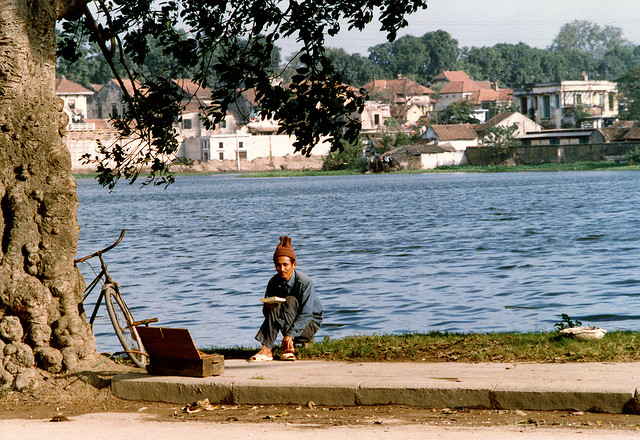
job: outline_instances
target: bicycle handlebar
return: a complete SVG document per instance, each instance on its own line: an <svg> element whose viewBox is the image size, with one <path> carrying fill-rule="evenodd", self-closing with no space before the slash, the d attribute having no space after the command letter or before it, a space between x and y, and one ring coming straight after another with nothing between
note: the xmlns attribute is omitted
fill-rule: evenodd
<svg viewBox="0 0 640 440"><path fill-rule="evenodd" d="M118 245L122 240L125 234L126 230L122 229L119 237L114 243L109 246L90 255L77 259L74 260L74 264L81 263L89 259L99 256L104 253L112 249Z"/></svg>

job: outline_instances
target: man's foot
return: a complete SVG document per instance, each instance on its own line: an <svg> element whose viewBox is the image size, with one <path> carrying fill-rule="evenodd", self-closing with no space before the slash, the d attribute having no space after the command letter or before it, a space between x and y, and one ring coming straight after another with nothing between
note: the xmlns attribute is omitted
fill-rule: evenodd
<svg viewBox="0 0 640 440"><path fill-rule="evenodd" d="M285 361L295 361L296 359L295 354L292 352L285 352L280 355L280 360Z"/></svg>
<svg viewBox="0 0 640 440"><path fill-rule="evenodd" d="M251 356L248 360L250 362L264 362L273 360L273 356L271 350L265 346L263 346L255 355Z"/></svg>

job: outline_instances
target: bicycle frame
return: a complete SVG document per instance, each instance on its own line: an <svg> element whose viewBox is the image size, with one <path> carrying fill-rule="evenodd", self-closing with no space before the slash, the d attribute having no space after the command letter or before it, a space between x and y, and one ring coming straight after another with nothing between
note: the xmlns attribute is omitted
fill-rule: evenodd
<svg viewBox="0 0 640 440"><path fill-rule="evenodd" d="M139 368L145 368L147 356L135 326L148 325L153 322L157 322L158 318L145 319L141 321L135 321L120 292L119 285L111 278L102 255L119 244L123 238L125 233L123 228L118 239L111 245L90 255L74 260L74 264L81 263L95 257L99 258L101 268L100 272L86 288L83 294L83 302L103 278L103 285L89 321L90 326L93 332L93 324L99 308L104 300L107 311L117 337L124 349L122 353L126 353Z"/></svg>
<svg viewBox="0 0 640 440"><path fill-rule="evenodd" d="M74 260L74 264L81 263L93 258L97 256L99 259L101 267L101 271L86 288L83 294L83 303L104 276L105 285L107 283L117 286L117 285L110 276L105 262L102 256L104 253L114 248L121 242L127 230L122 229L119 238L114 243L109 246L90 255ZM104 296L103 290L101 290L89 320L90 327L93 331L93 325Z"/></svg>

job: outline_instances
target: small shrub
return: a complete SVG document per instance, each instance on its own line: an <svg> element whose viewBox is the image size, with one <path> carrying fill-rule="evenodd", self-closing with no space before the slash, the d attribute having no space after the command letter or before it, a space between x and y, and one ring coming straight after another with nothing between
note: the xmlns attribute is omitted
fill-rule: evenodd
<svg viewBox="0 0 640 440"><path fill-rule="evenodd" d="M635 165L640 164L640 149L637 148L633 151L631 151L627 153L627 163L631 165Z"/></svg>
<svg viewBox="0 0 640 440"><path fill-rule="evenodd" d="M353 170L364 171L367 162L363 155L363 146L359 143L351 144L344 143L341 151L332 151L323 158L323 163L322 170L327 171L340 170L344 170L348 169Z"/></svg>
<svg viewBox="0 0 640 440"><path fill-rule="evenodd" d="M555 324L554 325L557 331L567 328L579 327L582 323L581 321L575 320L575 321L571 319L568 315L563 313L562 315L561 313L561 321Z"/></svg>

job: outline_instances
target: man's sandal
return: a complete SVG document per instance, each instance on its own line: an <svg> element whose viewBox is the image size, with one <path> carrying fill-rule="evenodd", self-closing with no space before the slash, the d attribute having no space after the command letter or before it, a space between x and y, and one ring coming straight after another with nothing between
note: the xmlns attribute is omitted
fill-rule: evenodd
<svg viewBox="0 0 640 440"><path fill-rule="evenodd" d="M258 353L249 358L247 362L263 362L272 361L274 357Z"/></svg>
<svg viewBox="0 0 640 440"><path fill-rule="evenodd" d="M292 352L285 352L280 355L280 360L287 361L295 361L296 359L295 354Z"/></svg>

